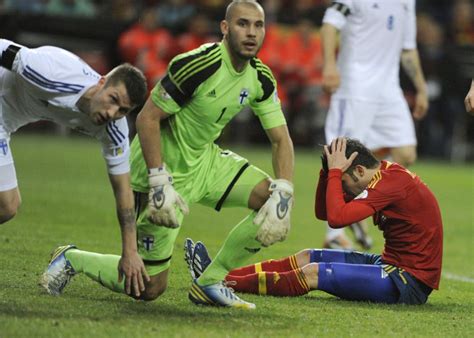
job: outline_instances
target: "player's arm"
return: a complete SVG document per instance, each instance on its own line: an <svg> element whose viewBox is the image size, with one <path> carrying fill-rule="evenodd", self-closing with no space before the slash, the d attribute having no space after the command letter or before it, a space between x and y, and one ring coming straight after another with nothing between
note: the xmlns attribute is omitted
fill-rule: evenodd
<svg viewBox="0 0 474 338"><path fill-rule="evenodd" d="M323 55L322 85L324 90L330 93L334 93L340 84L340 78L339 71L337 67L336 58L336 53L338 37L338 29L332 24L328 23L324 23L321 29L321 36Z"/></svg>
<svg viewBox="0 0 474 338"><path fill-rule="evenodd" d="M346 148L346 139L341 137L332 141L330 146L324 145L324 152L327 159L328 174L326 194L326 208L328 224L333 228L340 228L364 219L375 213L375 211L371 206L354 201L346 203L342 186L342 175L350 166L357 155L357 152L352 153L347 159L345 154Z"/></svg>
<svg viewBox="0 0 474 338"><path fill-rule="evenodd" d="M333 1L326 11L323 18L323 24L321 30L321 37L323 53L323 74L322 84L325 91L332 93L336 91L340 84L340 76L336 61L336 52L338 44L338 33L344 26L346 24L347 18L353 11L353 5L352 0L336 0L338 1Z"/></svg>
<svg viewBox="0 0 474 338"><path fill-rule="evenodd" d="M408 50L403 50L401 56L401 63L403 68L415 87L417 92L416 97L415 107L413 113L413 117L418 120L422 119L426 114L429 105L428 100L427 87L424 75L422 70L420 61L418 51L417 49L412 49Z"/></svg>
<svg viewBox="0 0 474 338"><path fill-rule="evenodd" d="M267 129L266 132L272 145L272 160L274 172L276 179L272 181L269 188L270 196L254 218L254 224L261 226L257 233L257 240L264 246L268 246L278 241L283 241L286 237L290 228L290 216L293 203L293 186L292 182L294 167L294 153L293 146L286 124Z"/></svg>
<svg viewBox="0 0 474 338"><path fill-rule="evenodd" d="M327 218L329 226L333 228L341 228L353 223L363 220L374 214L375 210L370 206L366 204L353 201L347 202L345 201L342 186L342 180L341 180L343 172L339 169L329 169L326 196L326 204Z"/></svg>
<svg viewBox="0 0 474 338"><path fill-rule="evenodd" d="M466 112L474 113L474 79L473 79L469 90L466 96L464 101L466 110Z"/></svg>
<svg viewBox="0 0 474 338"><path fill-rule="evenodd" d="M122 255L118 266L119 280L120 283L125 275L125 289L128 294L133 294L138 297L145 289L144 280L150 281L143 262L137 251L136 232L133 194L130 185L130 177L129 173L125 173L118 175L109 174L109 178L112 186L115 198L117 214L121 230L122 244Z"/></svg>
<svg viewBox="0 0 474 338"><path fill-rule="evenodd" d="M163 166L161 154L161 138L160 125L162 120L169 116L159 107L154 103L151 96L150 96L142 109L138 115L136 121L136 126L138 135L146 164L148 168L159 168Z"/></svg>
<svg viewBox="0 0 474 338"><path fill-rule="evenodd" d="M182 210L184 214L188 214L188 207L186 203L178 193L173 188L173 179L170 173L166 169L163 162L161 154L161 133L160 128L162 120L168 117L168 114L154 102L152 93L137 117L136 126L145 162L148 169L148 180L150 188L148 198L148 218L152 223L163 226L173 228L179 227L179 223L176 214L175 207L177 206Z"/></svg>
<svg viewBox="0 0 474 338"><path fill-rule="evenodd" d="M13 70L13 64L18 52L22 46L15 43L9 40L4 39L0 39L0 66L11 71Z"/></svg>
<svg viewBox="0 0 474 338"><path fill-rule="evenodd" d="M265 130L272 146L272 161L275 178L287 180L291 182L293 178L294 168L294 153L293 144L286 125L282 125L277 127Z"/></svg>
<svg viewBox="0 0 474 338"><path fill-rule="evenodd" d="M315 202L314 209L316 218L322 220L327 220L326 205L327 178L328 173L321 169L319 174L319 178L316 190Z"/></svg>

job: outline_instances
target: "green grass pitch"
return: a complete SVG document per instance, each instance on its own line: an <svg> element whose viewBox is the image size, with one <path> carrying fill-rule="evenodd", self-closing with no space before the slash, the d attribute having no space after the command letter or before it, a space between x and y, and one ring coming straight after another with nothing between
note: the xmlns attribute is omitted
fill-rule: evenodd
<svg viewBox="0 0 474 338"><path fill-rule="evenodd" d="M249 311L193 306L187 298L190 279L183 260L182 244L185 236L204 241L214 256L229 231L248 211L241 209L227 209L219 213L198 205L191 206L191 215L186 218L175 246L168 291L155 302L138 302L104 288L82 275L75 277L60 298L49 296L37 285L39 277L47 264L50 252L58 245L73 243L84 250L120 254L120 239L111 190L98 144L89 139L14 135L12 145L23 201L20 212L14 220L0 226L0 337L177 337L181 336L206 337L241 336L247 337L270 336L333 336L428 336L432 337L471 336L474 331L474 170L473 166L420 161L411 169L421 176L438 197L444 219L444 241L443 274L440 291L433 293L425 306L393 306L344 301L317 291L300 298L281 298L243 295L246 300L256 303L257 310ZM321 246L325 225L313 217L313 200L319 164L319 153L296 150L296 203L292 216L292 230L287 240L257 254L253 261L286 256L302 249ZM272 172L270 147L259 149L237 148L233 149L267 172ZM382 245L381 233L374 227L370 230L376 241L374 252L380 252Z"/></svg>

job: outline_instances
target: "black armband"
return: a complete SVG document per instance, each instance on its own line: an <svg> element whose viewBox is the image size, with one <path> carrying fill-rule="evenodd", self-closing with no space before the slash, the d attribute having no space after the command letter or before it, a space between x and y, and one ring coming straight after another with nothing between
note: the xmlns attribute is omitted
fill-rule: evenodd
<svg viewBox="0 0 474 338"><path fill-rule="evenodd" d="M345 16L348 16L350 14L350 10L349 7L343 4L337 2L333 2L331 5L331 7L340 12Z"/></svg>
<svg viewBox="0 0 474 338"><path fill-rule="evenodd" d="M9 45L7 49L2 53L0 61L0 66L1 66L9 70L12 70L13 63L15 59L16 55L21 48L20 46L14 45Z"/></svg>

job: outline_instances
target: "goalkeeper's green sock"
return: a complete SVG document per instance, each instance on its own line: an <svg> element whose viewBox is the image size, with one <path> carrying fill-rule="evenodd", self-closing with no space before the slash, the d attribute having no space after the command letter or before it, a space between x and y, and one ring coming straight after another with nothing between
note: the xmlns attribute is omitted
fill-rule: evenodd
<svg viewBox="0 0 474 338"><path fill-rule="evenodd" d="M117 255L101 254L90 252L74 249L70 249L65 254L66 259L69 261L76 273L85 273L90 278L98 282L102 285L115 292L124 293L124 279L120 284L118 281L118 271L117 269L119 261L121 257Z"/></svg>
<svg viewBox="0 0 474 338"><path fill-rule="evenodd" d="M198 279L197 283L202 286L214 284L224 280L224 278L230 270L241 266L252 256L261 249L261 244L255 239L259 226L252 223L257 212L253 212L232 229L220 250L212 262Z"/></svg>

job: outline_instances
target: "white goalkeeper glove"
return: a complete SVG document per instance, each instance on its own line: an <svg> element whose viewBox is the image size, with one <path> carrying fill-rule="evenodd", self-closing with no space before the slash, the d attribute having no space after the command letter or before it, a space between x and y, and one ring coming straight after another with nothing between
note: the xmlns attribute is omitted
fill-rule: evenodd
<svg viewBox="0 0 474 338"><path fill-rule="evenodd" d="M179 194L175 190L172 184L174 180L164 167L158 168L150 169L148 177L149 185L150 188L148 198L149 198L148 203L149 211L148 218L152 223L170 228L176 228L180 225L176 216L176 212L175 207L178 206L184 214L188 214L189 210L187 204Z"/></svg>
<svg viewBox="0 0 474 338"><path fill-rule="evenodd" d="M281 179L276 179L271 182L269 189L271 194L267 201L261 208L254 219L253 223L260 226L256 239L265 247L269 246L278 241L283 241L286 237L290 228L290 214L293 203L293 184L287 180Z"/></svg>

